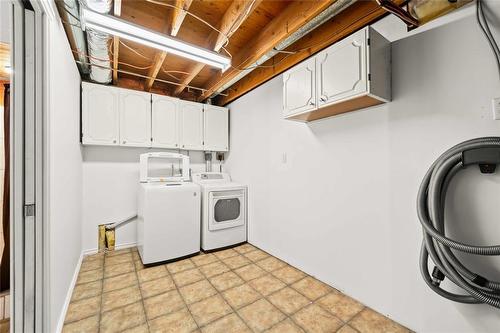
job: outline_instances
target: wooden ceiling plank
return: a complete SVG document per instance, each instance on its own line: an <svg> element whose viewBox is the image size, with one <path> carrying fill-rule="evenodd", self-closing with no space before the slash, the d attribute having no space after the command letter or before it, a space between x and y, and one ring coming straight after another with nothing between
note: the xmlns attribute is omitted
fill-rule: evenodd
<svg viewBox="0 0 500 333"><path fill-rule="evenodd" d="M216 76L209 81L206 86L207 90L199 97L199 102L211 96L213 92L238 75L239 71L238 68L243 68L252 64L268 52L276 45L315 17L333 3L336 0L318 0L316 1L295 1L290 3L280 15L276 17L242 50L233 56L232 61L234 68L229 69L220 76Z"/></svg>
<svg viewBox="0 0 500 333"><path fill-rule="evenodd" d="M226 38L230 38L232 34L236 32L239 27L251 13L251 12L256 9L263 0L255 0L251 1L245 0L234 0L224 14L220 22L218 30L221 32L213 30L207 39L208 41L206 47L213 48L217 53L226 43ZM180 94L203 69L205 65L201 63L198 63L188 70L190 74L186 76L179 86L175 89L174 94L175 96Z"/></svg>
<svg viewBox="0 0 500 333"><path fill-rule="evenodd" d="M114 36L113 39L113 71L112 75L113 79L113 83L116 84L118 83L118 66L119 52L119 48L120 40L118 36ZM118 17L121 16L121 0L114 0L114 15Z"/></svg>
<svg viewBox="0 0 500 333"><path fill-rule="evenodd" d="M176 8L172 12L172 21L171 36L175 36L177 35L184 20L186 16L186 12L192 4L193 0L175 0L175 4ZM162 66L167 54L164 50L156 54L154 59L153 64L148 73L149 78L146 80L145 89L146 91L150 91L157 76Z"/></svg>

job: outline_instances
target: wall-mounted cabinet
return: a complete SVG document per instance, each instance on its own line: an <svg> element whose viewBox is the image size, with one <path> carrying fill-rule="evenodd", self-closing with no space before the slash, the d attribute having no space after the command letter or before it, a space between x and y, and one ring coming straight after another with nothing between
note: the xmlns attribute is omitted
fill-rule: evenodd
<svg viewBox="0 0 500 333"><path fill-rule="evenodd" d="M86 145L112 145L211 151L228 151L228 109L149 93L83 82L82 87L82 143Z"/></svg>
<svg viewBox="0 0 500 333"><path fill-rule="evenodd" d="M283 116L287 119L307 122L388 102L391 98L390 65L390 43L371 27L367 27L336 43L283 74Z"/></svg>

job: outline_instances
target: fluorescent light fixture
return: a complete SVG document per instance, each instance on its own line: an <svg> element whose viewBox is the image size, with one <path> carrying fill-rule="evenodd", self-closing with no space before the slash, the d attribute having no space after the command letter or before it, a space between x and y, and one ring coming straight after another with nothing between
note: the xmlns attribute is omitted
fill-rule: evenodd
<svg viewBox="0 0 500 333"><path fill-rule="evenodd" d="M222 69L224 71L230 67L231 63L231 59L214 52L150 30L134 24L109 15L101 14L90 10L86 8L82 8L81 13L81 23L84 28L89 28L103 32L167 52L215 67Z"/></svg>

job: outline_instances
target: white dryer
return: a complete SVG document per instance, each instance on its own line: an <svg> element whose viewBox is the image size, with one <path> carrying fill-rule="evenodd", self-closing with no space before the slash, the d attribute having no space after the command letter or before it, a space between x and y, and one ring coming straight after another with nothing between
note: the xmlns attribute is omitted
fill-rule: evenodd
<svg viewBox="0 0 500 333"><path fill-rule="evenodd" d="M148 153L141 156L140 182L138 192L138 217L137 226L138 250L143 264L149 264L173 260L191 255L200 252L200 186L189 181L189 157L181 154L169 153ZM173 160L172 169L176 166L181 166L180 173L156 177L148 177L148 170L149 160L156 158Z"/></svg>
<svg viewBox="0 0 500 333"><path fill-rule="evenodd" d="M202 197L201 241L201 248L206 251L222 248L242 243L247 241L247 186L238 183L232 182L230 177L227 173L209 172L197 173L193 175L193 181L201 186Z"/></svg>

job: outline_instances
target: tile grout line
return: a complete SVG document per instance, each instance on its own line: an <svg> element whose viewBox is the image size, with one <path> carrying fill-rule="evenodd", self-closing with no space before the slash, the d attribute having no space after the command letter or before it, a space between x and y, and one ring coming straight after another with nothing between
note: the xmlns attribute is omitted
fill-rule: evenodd
<svg viewBox="0 0 500 333"><path fill-rule="evenodd" d="M144 314L145 319L147 328L147 331L150 332L150 326L149 321L147 315L145 304L140 281L139 278L137 267L135 264L134 256L132 254L132 260L134 268L135 275L137 280L137 283L140 295L141 295L141 300L140 300ZM135 327L142 325L140 324ZM139 260L141 260L140 257Z"/></svg>

